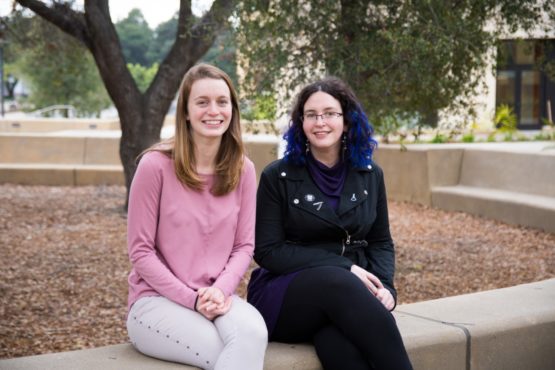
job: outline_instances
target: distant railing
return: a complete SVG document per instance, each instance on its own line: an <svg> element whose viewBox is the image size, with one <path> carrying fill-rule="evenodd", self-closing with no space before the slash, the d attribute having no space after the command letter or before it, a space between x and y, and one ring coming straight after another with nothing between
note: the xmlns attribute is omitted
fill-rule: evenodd
<svg viewBox="0 0 555 370"><path fill-rule="evenodd" d="M49 117L62 118L60 117L68 118L72 118L76 117L77 112L75 107L71 105L54 105L39 109L29 113L29 115L37 117Z"/></svg>

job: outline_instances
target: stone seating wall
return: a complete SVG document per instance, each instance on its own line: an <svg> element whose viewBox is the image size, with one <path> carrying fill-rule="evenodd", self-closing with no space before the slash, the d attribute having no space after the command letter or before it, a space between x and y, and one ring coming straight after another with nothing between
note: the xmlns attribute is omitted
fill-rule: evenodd
<svg viewBox="0 0 555 370"><path fill-rule="evenodd" d="M408 145L406 151L401 151L398 145L381 145L376 154L376 161L384 168L388 198L403 201L409 201L448 210L461 211L510 223L538 228L555 233L555 142L526 142L521 143L448 144L436 145Z"/></svg>
<svg viewBox="0 0 555 370"><path fill-rule="evenodd" d="M500 289L397 306L394 314L415 370L555 370L555 278L544 281ZM107 347L0 360L0 370L98 370L161 370L194 369L194 367L162 361L147 357L134 350L131 344L125 343ZM264 370L322 370L312 345L299 344L269 343L265 361Z"/></svg>

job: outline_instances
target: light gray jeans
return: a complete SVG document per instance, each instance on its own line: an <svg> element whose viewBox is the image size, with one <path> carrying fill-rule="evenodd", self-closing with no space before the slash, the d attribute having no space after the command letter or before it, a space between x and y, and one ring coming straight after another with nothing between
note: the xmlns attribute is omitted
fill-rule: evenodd
<svg viewBox="0 0 555 370"><path fill-rule="evenodd" d="M128 335L135 348L143 354L160 359L192 365L202 369L259 370L263 369L264 357L267 344L267 331L265 323L259 312L251 305L237 296L233 296L233 301L230 311L211 322L199 313L160 296L142 297L133 304L128 316L127 323Z"/></svg>

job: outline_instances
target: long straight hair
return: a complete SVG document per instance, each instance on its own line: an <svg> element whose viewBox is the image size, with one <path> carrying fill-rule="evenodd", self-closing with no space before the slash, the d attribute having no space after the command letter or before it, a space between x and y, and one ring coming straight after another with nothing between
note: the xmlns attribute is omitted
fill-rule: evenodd
<svg viewBox="0 0 555 370"><path fill-rule="evenodd" d="M225 72L216 67L209 64L202 63L194 66L185 74L180 87L177 105L175 136L155 145L144 152L155 150L165 153L173 159L176 176L184 186L199 191L203 189L204 183L196 170L195 145L191 125L187 118L188 114L188 102L192 86L196 81L208 78L222 80L226 83L229 89L232 106L232 118L229 126L223 135L215 160L215 182L210 190L213 195L220 196L227 194L235 189L239 182L243 166L244 150L240 125L240 114L237 94L229 77Z"/></svg>

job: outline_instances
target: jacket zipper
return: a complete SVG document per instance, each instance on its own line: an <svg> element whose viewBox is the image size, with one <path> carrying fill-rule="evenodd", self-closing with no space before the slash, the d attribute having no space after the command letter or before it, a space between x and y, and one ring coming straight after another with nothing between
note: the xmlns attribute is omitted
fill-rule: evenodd
<svg viewBox="0 0 555 370"><path fill-rule="evenodd" d="M350 237L351 237L348 232L348 231L344 229L344 230L346 234L346 239L343 241L342 246L341 256L343 256L346 248L345 244L350 245Z"/></svg>

